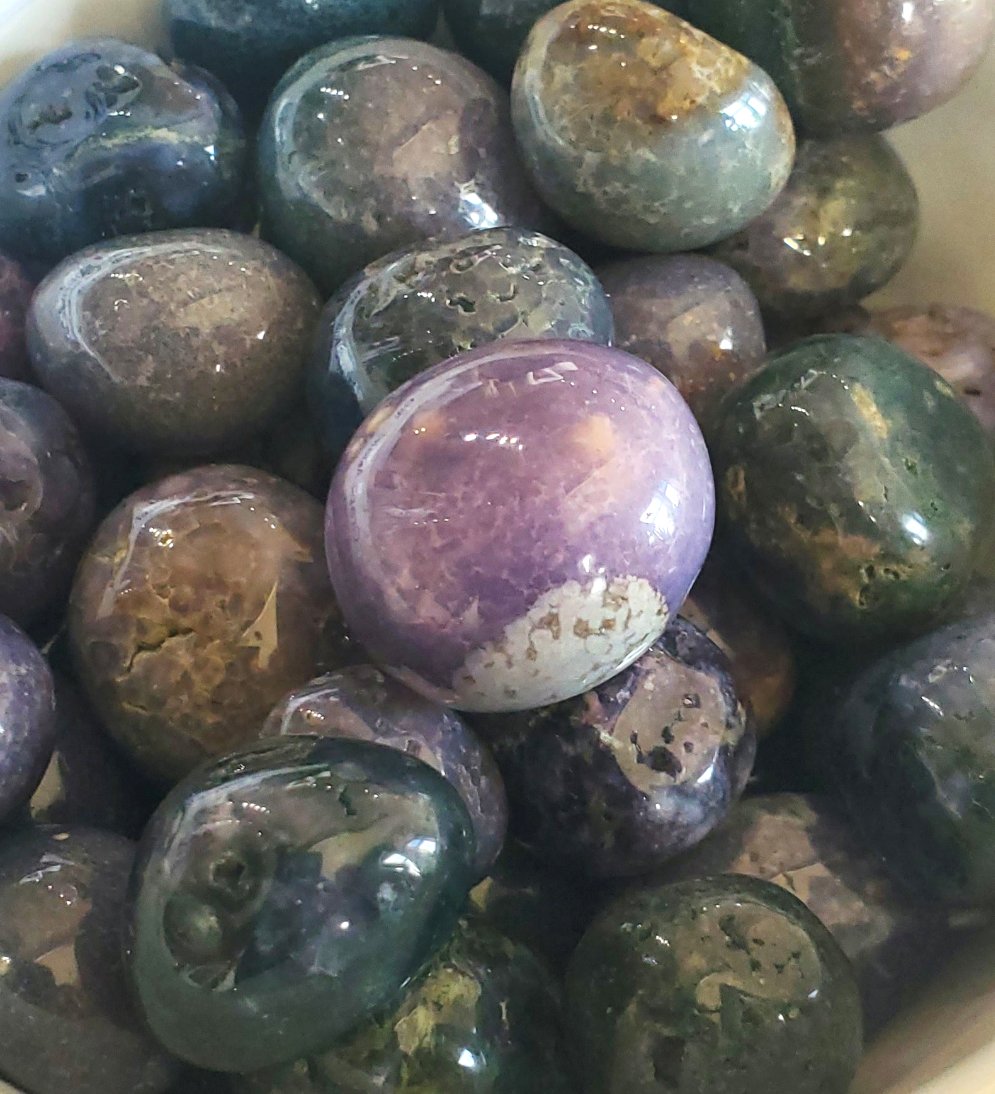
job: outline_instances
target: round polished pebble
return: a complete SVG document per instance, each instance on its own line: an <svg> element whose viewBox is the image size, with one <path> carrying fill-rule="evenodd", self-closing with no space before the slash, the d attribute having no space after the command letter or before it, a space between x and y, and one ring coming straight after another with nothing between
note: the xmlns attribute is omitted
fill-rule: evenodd
<svg viewBox="0 0 995 1094"><path fill-rule="evenodd" d="M592 1094L846 1094L861 1054L860 999L848 962L826 929L799 901L773 884L746 877L724 877L650 888L621 897L594 921L573 957L567 974L565 1026L580 1089Z"/></svg>
<svg viewBox="0 0 995 1094"><path fill-rule="evenodd" d="M307 55L285 75L275 92L262 125L259 142L259 176L264 235L301 264L330 293L376 258L434 237L453 238L474 230L511 224L537 227L543 215L518 162L505 96L491 78L458 55L411 39L380 37L331 42Z"/></svg>
<svg viewBox="0 0 995 1094"><path fill-rule="evenodd" d="M23 1090L45 1094L164 1094L180 1070L142 1028L131 1001L121 957L121 933L127 881L134 857L134 844L122 837L89 829L45 826L6 836L0 848L0 1039L3 1044L2 1075Z"/></svg>
<svg viewBox="0 0 995 1094"><path fill-rule="evenodd" d="M357 665L324 676L286 695L271 712L259 732L262 738L299 734L321 735L369 741L404 752L432 766L453 784L463 801L472 822L477 846L475 865L478 877L485 876L501 850L507 825L507 806L502 779L491 755L455 712L425 699L370 665Z"/></svg>
<svg viewBox="0 0 995 1094"><path fill-rule="evenodd" d="M544 16L534 27L518 61L512 89L512 117L525 164L544 201L572 227L604 243L633 250L660 252L688 250L710 244L738 230L763 212L786 183L794 154L794 131L784 102L768 76L742 57L656 5L638 0L572 0Z"/></svg>
<svg viewBox="0 0 995 1094"><path fill-rule="evenodd" d="M724 526L757 584L793 626L825 642L893 641L934 624L965 586L988 536L995 479L995 462L980 423L939 375L883 340L843 335L815 337L773 357L729 399L712 449Z"/></svg>
<svg viewBox="0 0 995 1094"><path fill-rule="evenodd" d="M234 1079L233 1094L362 1094L373 1090L405 1094L568 1094L569 1089L560 1053L560 993L558 984L528 949L473 921L464 920L424 975L396 1008L364 1023L335 1047L285 1069Z"/></svg>
<svg viewBox="0 0 995 1094"><path fill-rule="evenodd" d="M538 19L557 5L557 0L500 0L496 3L491 0L443 0L443 9L447 25L462 53L485 69L504 84L510 83L516 63L531 29Z"/></svg>
<svg viewBox="0 0 995 1094"><path fill-rule="evenodd" d="M74 426L58 403L39 389L16 381L0 379L0 535L0 611L24 626L62 602L94 520L94 481L90 463Z"/></svg>
<svg viewBox="0 0 995 1094"><path fill-rule="evenodd" d="M271 425L297 399L322 301L305 275L274 248L249 236L218 230L187 230L135 236L92 247L68 258L43 281L35 295L29 316L29 342L35 374L85 431L130 450L194 456L220 452Z"/></svg>
<svg viewBox="0 0 995 1094"><path fill-rule="evenodd" d="M771 207L743 230L718 244L711 253L738 271L750 285L766 314L793 320L839 311L865 298L887 284L905 264L915 242L919 223L919 204L916 187L901 159L884 138L873 134L820 141L803 141L799 146L796 164L787 185Z"/></svg>
<svg viewBox="0 0 995 1094"><path fill-rule="evenodd" d="M33 284L23 267L13 259L0 253L0 378L28 380L28 358L24 335L25 319L33 288Z"/></svg>
<svg viewBox="0 0 995 1094"><path fill-rule="evenodd" d="M648 652L629 668L596 689L550 708L489 720L487 735L506 780L510 800L512 829L517 838L552 866L595 877L635 875L652 870L697 843L721 821L747 783L755 752L755 736L735 692L727 661L721 651L690 623L678 617Z"/></svg>
<svg viewBox="0 0 995 1094"><path fill-rule="evenodd" d="M821 0L817 4L796 0L785 3L759 5L751 0L685 0L689 20L748 56L770 73L784 94L800 127L813 136L886 129L932 110L956 95L985 57L995 21L993 0L876 0Z"/></svg>
<svg viewBox="0 0 995 1094"><path fill-rule="evenodd" d="M221 1071L248 1071L276 1065L324 1049L392 999L450 935L470 885L474 841L466 812L453 786L422 761L367 742L303 736L260 744L205 766L177 786L158 809L142 840L134 875L128 951L133 980L149 1026L159 1041L190 1063Z"/></svg>
<svg viewBox="0 0 995 1094"><path fill-rule="evenodd" d="M760 366L766 353L764 328L756 299L741 276L724 264L697 254L622 259L599 268L598 275L609 297L615 323L614 345L651 363L673 382L705 428L713 423L718 404L727 391Z"/></svg>
<svg viewBox="0 0 995 1094"><path fill-rule="evenodd" d="M103 38L74 42L49 54L0 91L0 249L52 263L101 239L159 229L234 224L242 215L246 175L246 144L237 110L226 91L204 72L178 64L169 66L152 52L115 39Z"/></svg>
<svg viewBox="0 0 995 1094"><path fill-rule="evenodd" d="M311 375L312 404L329 449L340 453L362 420L390 392L429 367L468 350L503 339L567 338L610 344L614 329L606 296L592 270L571 251L543 235L515 228L498 228L470 233L453 241L424 244L373 263L337 294L325 312Z"/></svg>
<svg viewBox="0 0 995 1094"><path fill-rule="evenodd" d="M101 721L141 770L157 780L174 781L203 761L254 739L266 715L285 693L348 658L352 659L323 563L320 505L302 491L262 471L231 465L210 465L166 478L131 495L102 523L79 568L69 608L70 640L79 678Z"/></svg>
<svg viewBox="0 0 995 1094"><path fill-rule="evenodd" d="M582 342L541 341L483 347L428 371L384 400L353 439L333 479L326 519L326 542L332 579L353 635L388 671L423 693L460 709L492 712L528 709L568 698L601 684L648 650L681 604L704 561L713 527L713 486L707 451L692 415L671 384L652 367L623 353Z"/></svg>

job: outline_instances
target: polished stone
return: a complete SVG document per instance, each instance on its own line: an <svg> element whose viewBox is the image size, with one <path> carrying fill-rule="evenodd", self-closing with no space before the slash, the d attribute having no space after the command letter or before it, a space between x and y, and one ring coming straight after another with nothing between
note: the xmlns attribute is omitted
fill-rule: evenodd
<svg viewBox="0 0 995 1094"><path fill-rule="evenodd" d="M0 377L18 380L27 380L29 365L24 333L25 319L33 288L33 284L26 271L18 262L0 253Z"/></svg>

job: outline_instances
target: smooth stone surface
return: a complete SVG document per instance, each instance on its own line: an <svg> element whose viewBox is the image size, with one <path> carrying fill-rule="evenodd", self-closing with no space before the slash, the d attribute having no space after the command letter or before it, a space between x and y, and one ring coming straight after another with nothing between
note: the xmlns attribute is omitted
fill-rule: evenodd
<svg viewBox="0 0 995 1094"><path fill-rule="evenodd" d="M742 57L663 9L641 0L574 0L545 15L532 30L517 64L512 91L512 117L524 162L541 196L569 225L598 240L625 249L658 252L689 250L713 243L745 226L768 207L788 179L795 148L794 131L784 101L768 76Z"/></svg>
<svg viewBox="0 0 995 1094"><path fill-rule="evenodd" d="M599 268L597 273L608 295L615 322L615 346L651 363L673 382L705 428L713 424L719 403L727 391L760 366L766 354L765 332L757 301L749 287L735 271L721 263L700 255L647 256L619 260Z"/></svg>
<svg viewBox="0 0 995 1094"><path fill-rule="evenodd" d="M422 697L370 665L358 665L325 675L288 694L274 708L260 729L261 738L306 734L364 740L399 750L428 764L445 777L458 791L472 822L477 848L474 864L478 877L485 876L501 850L507 826L507 804L501 775L490 753L456 713Z"/></svg>
<svg viewBox="0 0 995 1094"><path fill-rule="evenodd" d="M129 496L100 526L81 564L69 607L71 647L79 678L103 725L144 773L160 781L175 781L201 762L256 738L261 722L286 691L356 657L349 648L322 559L320 505L302 491L262 471L231 465L210 465L163 479Z"/></svg>
<svg viewBox="0 0 995 1094"><path fill-rule="evenodd" d="M340 453L363 419L390 392L428 368L458 354L495 341L564 338L610 344L614 330L606 296L592 270L570 250L542 235L513 227L476 231L450 242L434 241L382 259L368 267L333 298L325 311L310 374L311 403L329 451Z"/></svg>
<svg viewBox="0 0 995 1094"><path fill-rule="evenodd" d="M751 0L685 0L689 20L745 54L768 71L784 94L800 127L813 135L882 130L917 117L943 104L957 93L976 70L985 55L995 23L995 7L990 0L882 0L870 6L863 0L789 0L785 3L759 5Z"/></svg>
<svg viewBox="0 0 995 1094"><path fill-rule="evenodd" d="M29 364L24 331L26 314L34 286L26 271L17 261L0 253L0 377L18 380L27 380Z"/></svg>
<svg viewBox="0 0 995 1094"><path fill-rule="evenodd" d="M170 228L233 225L242 216L246 182L246 143L237 109L225 90L202 71L178 64L170 67L155 54L112 38L78 40L46 56L0 91L0 248L52 264L94 242L121 235Z"/></svg>
<svg viewBox="0 0 995 1094"><path fill-rule="evenodd" d="M713 526L713 487L707 451L693 416L672 385L650 366L620 352L581 342L542 341L483 347L430 370L385 399L357 433L339 466L329 495L325 539L333 582L352 634L388 671L423 693L460 709L492 712L528 709L571 697L608 680L649 648L681 605L705 558Z"/></svg>
<svg viewBox="0 0 995 1094"><path fill-rule="evenodd" d="M505 778L511 805L511 826L516 837L552 866L592 877L634 876L652 870L695 844L720 823L747 783L757 744L745 710L737 698L727 661L721 651L691 624L679 617L635 664L596 689L550 708L490 720L486 733Z"/></svg>
<svg viewBox="0 0 995 1094"><path fill-rule="evenodd" d="M538 227L544 216L518 162L506 97L490 77L456 54L410 39L380 37L331 42L304 57L280 82L268 107L259 136L259 177L264 236L298 261L328 293L377 258L434 237L450 239L474 230L509 224Z"/></svg>
<svg viewBox="0 0 995 1094"><path fill-rule="evenodd" d="M461 52L504 84L510 83L515 66L529 32L538 19L557 5L556 0L473 0L442 0L446 23Z"/></svg>
<svg viewBox="0 0 995 1094"><path fill-rule="evenodd" d="M586 1094L846 1094L861 1054L860 999L848 962L826 929L800 902L773 884L746 877L726 877L651 888L622 897L596 919L572 958L566 981L566 1028L579 1083Z"/></svg>
<svg viewBox="0 0 995 1094"><path fill-rule="evenodd" d="M729 400L712 449L724 526L757 584L792 626L823 641L846 643L896 639L932 626L966 584L990 530L995 464L982 427L949 385L933 371L883 340L832 334L813 338L775 356Z"/></svg>
<svg viewBox="0 0 995 1094"><path fill-rule="evenodd" d="M295 265L269 245L246 235L216 230L190 230L134 236L89 248L67 259L44 280L35 294L29 317L29 345L36 375L86 432L134 451L183 454L187 458L220 452L273 424L297 399L322 301L310 281Z"/></svg>
<svg viewBox="0 0 995 1094"><path fill-rule="evenodd" d="M205 766L175 788L159 808L142 839L133 882L128 950L132 975L145 1016L157 1038L185 1060L214 1070L243 1071L269 1067L325 1048L395 996L450 935L470 885L474 841L466 812L453 786L427 765L395 750L360 741L301 737L260 744Z"/></svg>
<svg viewBox="0 0 995 1094"><path fill-rule="evenodd" d="M94 520L94 482L92 468L73 424L56 401L35 387L15 381L0 379L0 564L0 611L23 626L62 602Z"/></svg>
<svg viewBox="0 0 995 1094"><path fill-rule="evenodd" d="M55 740L55 696L52 676L47 663L35 645L17 626L4 616L0 616L0 822L4 821L30 797L45 771Z"/></svg>
<svg viewBox="0 0 995 1094"><path fill-rule="evenodd" d="M285 1071L233 1079L234 1094L362 1094L372 1090L402 1094L565 1094L569 1091L560 1054L560 992L558 984L528 949L475 922L464 920L424 975L396 1009L368 1021L328 1052L300 1061Z"/></svg>
<svg viewBox="0 0 995 1094"><path fill-rule="evenodd" d="M794 169L788 183L771 207L742 231L718 244L711 253L737 270L751 286L766 314L793 320L837 311L858 302L886 285L905 264L916 240L919 226L919 203L915 185L901 159L883 137L870 135L800 143Z"/></svg>
<svg viewBox="0 0 995 1094"><path fill-rule="evenodd" d="M2 1075L23 1090L43 1094L164 1094L180 1070L142 1029L130 998L121 955L121 936L127 880L134 856L134 843L122 837L89 829L46 826L6 836L0 848L0 961L5 972L0 978L0 1038L3 1044Z"/></svg>

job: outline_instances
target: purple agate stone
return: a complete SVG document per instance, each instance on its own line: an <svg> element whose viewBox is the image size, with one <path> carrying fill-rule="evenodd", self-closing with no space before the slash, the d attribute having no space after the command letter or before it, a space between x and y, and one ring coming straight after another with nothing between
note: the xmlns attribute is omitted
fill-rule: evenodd
<svg viewBox="0 0 995 1094"><path fill-rule="evenodd" d="M25 319L33 288L32 284L23 268L14 260L0 253L0 377L24 381L28 375L28 358L25 340Z"/></svg>
<svg viewBox="0 0 995 1094"><path fill-rule="evenodd" d="M620 351L581 342L551 341L488 345L430 369L389 396L360 428L340 463L328 500L326 539L331 577L353 634L388 671L424 694L462 710L492 712L529 709L575 696L609 679L648 649L680 607L706 556L714 523L714 486L706 447L692 413L672 384L651 366Z"/></svg>

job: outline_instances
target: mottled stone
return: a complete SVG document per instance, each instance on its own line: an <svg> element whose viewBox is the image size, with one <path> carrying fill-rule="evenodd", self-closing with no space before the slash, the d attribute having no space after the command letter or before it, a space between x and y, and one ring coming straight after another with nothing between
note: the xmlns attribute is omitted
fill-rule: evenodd
<svg viewBox="0 0 995 1094"><path fill-rule="evenodd" d="M169 228L234 225L242 216L246 181L246 144L237 109L225 90L204 72L178 63L170 66L148 50L110 38L76 41L44 57L0 92L0 248L52 264L89 244L112 237Z"/></svg>
<svg viewBox="0 0 995 1094"><path fill-rule="evenodd" d="M848 962L824 926L794 897L770 883L744 877L724 877L645 889L622 897L597 918L572 958L566 984L566 1028L580 1087L588 1094L845 1094L859 1061L862 1041L859 994Z"/></svg>
<svg viewBox="0 0 995 1094"><path fill-rule="evenodd" d="M23 267L13 259L0 253L0 377L25 381L28 377L28 358L24 335L25 319L33 288L33 284Z"/></svg>
<svg viewBox="0 0 995 1094"><path fill-rule="evenodd" d="M529 32L538 19L557 5L556 0L455 0L443 0L443 8L447 25L462 53L485 69L504 84L510 83L515 66Z"/></svg>
<svg viewBox="0 0 995 1094"><path fill-rule="evenodd" d="M94 520L94 484L91 466L74 426L57 402L39 389L16 381L0 379L0 610L23 626L62 602Z"/></svg>
<svg viewBox="0 0 995 1094"><path fill-rule="evenodd" d="M766 353L764 328L756 299L744 280L726 265L701 255L677 255L623 259L599 268L598 275L609 297L615 322L614 345L654 365L674 383L706 430L713 423L718 404L727 391L760 366Z"/></svg>
<svg viewBox="0 0 995 1094"><path fill-rule="evenodd" d="M218 230L188 230L129 237L86 249L63 262L38 286L29 315L29 345L36 376L87 432L131 450L194 456L218 453L268 427L299 398L305 366L322 302L306 276L273 247L249 236Z"/></svg>
<svg viewBox="0 0 995 1094"><path fill-rule="evenodd" d="M288 694L274 708L260 730L261 738L305 734L364 740L398 749L432 766L453 784L463 801L472 823L478 850L474 863L478 878L485 876L500 852L507 827L507 805L501 776L488 750L455 712L424 698L371 666L357 665L324 676Z"/></svg>
<svg viewBox="0 0 995 1094"><path fill-rule="evenodd" d="M128 950L132 975L145 1016L158 1040L187 1061L216 1070L247 1071L277 1065L325 1048L393 998L450 935L470 884L474 841L466 812L453 786L427 765L396 750L358 741L305 736L262 743L205 766L177 786L158 809L141 842L134 878Z"/></svg>
<svg viewBox="0 0 995 1094"><path fill-rule="evenodd" d="M260 724L281 696L351 655L323 564L320 505L302 491L262 471L231 465L211 465L166 478L131 495L102 523L80 566L70 602L70 639L79 677L102 723L143 771L159 780L177 780L202 761L256 738Z"/></svg>
<svg viewBox="0 0 995 1094"><path fill-rule="evenodd" d="M713 487L707 452L694 418L672 385L649 365L623 353L583 342L540 341L483 347L430 370L384 400L356 435L339 465L329 497L325 538L333 583L353 635L387 670L423 693L466 711L524 710L565 699L601 684L648 650L683 601L705 558L713 526Z"/></svg>
<svg viewBox="0 0 995 1094"><path fill-rule="evenodd" d="M143 1030L131 1002L121 956L121 934L127 882L134 856L134 844L122 837L89 829L46 826L6 836L0 848L0 1040L3 1045L2 1075L25 1091L82 1094L163 1094L180 1070Z"/></svg>
<svg viewBox="0 0 995 1094"><path fill-rule="evenodd" d="M952 98L976 70L985 55L995 23L995 7L990 0L878 0L872 5L863 0L799 0L759 5L752 0L685 0L689 20L745 54L768 71L784 94L800 127L813 135L882 130L924 114Z"/></svg>
<svg viewBox="0 0 995 1094"><path fill-rule="evenodd" d="M525 164L542 198L571 226L605 243L633 250L660 252L688 250L710 244L738 230L764 211L786 183L794 155L794 133L785 103L767 75L744 58L661 8L641 0L572 0L538 20L517 64L512 91L512 117Z"/></svg>
<svg viewBox="0 0 995 1094"><path fill-rule="evenodd" d="M511 224L537 227L543 215L518 162L506 98L490 77L456 54L410 39L380 37L333 42L305 56L280 82L264 118L259 139L259 175L264 235L297 261L330 293L376 258L434 237L453 238L472 230Z"/></svg>
<svg viewBox="0 0 995 1094"><path fill-rule="evenodd" d="M339 292L326 309L314 357L310 388L312 405L329 450L340 453L364 417L392 390L432 366L463 352L503 339L566 338L610 344L614 326L606 296L592 270L570 250L542 235L513 227L476 231L450 242L436 241L374 262Z"/></svg>
<svg viewBox="0 0 995 1094"><path fill-rule="evenodd" d="M712 450L721 509L727 533L761 589L793 626L819 639L844 643L897 638L935 624L967 582L988 534L995 478L995 464L982 427L949 385L933 371L883 340L842 335L811 338L775 356L729 399Z"/></svg>
<svg viewBox="0 0 995 1094"><path fill-rule="evenodd" d="M871 135L802 142L789 183L768 210L740 232L717 245L711 253L738 271L751 286L766 314L792 320L834 312L856 303L886 285L903 267L916 240L919 223L919 202L915 185L900 157L883 137Z"/></svg>

